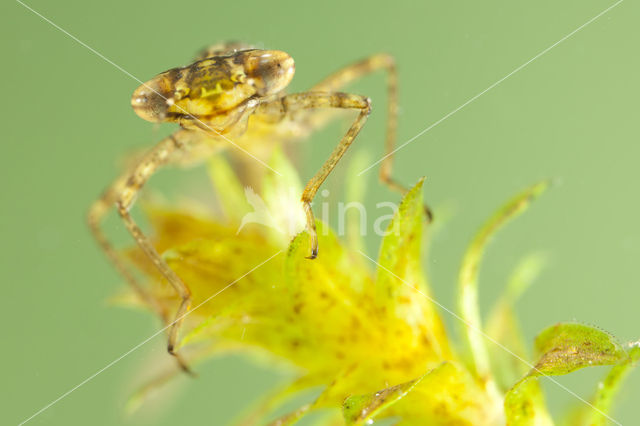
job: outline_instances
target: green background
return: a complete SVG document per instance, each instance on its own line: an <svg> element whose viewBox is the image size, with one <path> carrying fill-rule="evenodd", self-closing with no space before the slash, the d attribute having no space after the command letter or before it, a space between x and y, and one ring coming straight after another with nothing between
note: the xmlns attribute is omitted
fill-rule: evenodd
<svg viewBox="0 0 640 426"><path fill-rule="evenodd" d="M528 342L540 329L557 321L574 319L606 329L623 341L640 338L639 314L640 202L636 185L640 177L638 134L639 64L638 3L627 0L398 152L396 178L409 184L426 175L426 197L443 218L451 214L432 244L428 265L438 301L453 308L456 273L464 247L483 220L505 199L532 182L552 176L560 182L523 217L506 229L490 248L481 275L481 303L485 309L496 299L511 268L528 252L544 251L551 263L517 306ZM84 222L85 209L117 172L117 163L126 153L150 145L168 131L137 119L128 102L137 82L19 4L8 0L2 4L2 141L1 145L2 327L0 423L17 424L152 334L159 326L149 315L107 305L106 301L121 285L121 280L91 240ZM237 39L287 51L295 58L297 69L291 91L302 91L330 72L368 54L386 50L396 56L400 71L400 142L408 140L614 3L606 0L556 1L326 2L115 1L105 2L32 0L27 4L143 81L168 68L187 63L197 49L220 40ZM157 337L33 419L29 424L223 424L275 381L277 374L243 359L223 358L201 366L198 380L181 379L181 393L127 421L121 408L140 369L164 353L165 337ZM382 75L374 75L350 89L372 97L375 111L353 150L367 150L372 160L381 157L385 96ZM332 149L344 124L331 126L303 146L303 176L308 178ZM637 421L640 377L636 372L624 388L615 417L625 425ZM593 369L556 379L588 399L602 370ZM376 169L364 175L368 183L367 205L373 210L377 202L399 198L378 183ZM554 414L580 403L551 383L545 385ZM171 172L156 179L153 186L178 184L185 175ZM340 186L345 164L328 182L329 188ZM368 238L370 254L377 252L378 236ZM115 220L109 223L116 234L121 227ZM443 312L452 329L455 322Z"/></svg>

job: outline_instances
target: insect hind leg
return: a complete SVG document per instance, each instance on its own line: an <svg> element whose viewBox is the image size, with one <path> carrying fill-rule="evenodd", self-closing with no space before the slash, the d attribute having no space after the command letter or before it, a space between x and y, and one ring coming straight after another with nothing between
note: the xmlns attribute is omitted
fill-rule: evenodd
<svg viewBox="0 0 640 426"><path fill-rule="evenodd" d="M387 71L387 89L388 93L387 108L387 127L385 141L385 153L380 167L379 176L380 180L391 189L405 195L409 190L392 178L393 158L397 136L398 98L398 73L394 58L390 54L380 53L368 57L352 64L332 74L313 87L310 91L335 91L367 75L380 70ZM431 209L425 204L425 212L429 223L434 218Z"/></svg>
<svg viewBox="0 0 640 426"><path fill-rule="evenodd" d="M238 51L249 50L255 47L251 45L240 41L226 41L209 46L201 50L195 57L195 61L197 61L217 56L225 56L229 55Z"/></svg>

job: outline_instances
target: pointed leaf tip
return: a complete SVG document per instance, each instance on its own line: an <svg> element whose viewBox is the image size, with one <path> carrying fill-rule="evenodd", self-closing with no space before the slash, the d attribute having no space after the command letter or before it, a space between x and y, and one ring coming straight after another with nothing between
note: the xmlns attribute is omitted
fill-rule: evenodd
<svg viewBox="0 0 640 426"><path fill-rule="evenodd" d="M480 264L487 246L492 237L508 222L526 210L533 200L542 194L549 186L550 181L546 180L529 187L515 196L494 214L484 225L476 235L467 249L460 269L458 287L459 294L458 299L459 310L466 323L465 329L466 335L473 360L473 366L479 377L491 377L491 371L488 353L481 331L481 322L478 304L478 277Z"/></svg>
<svg viewBox="0 0 640 426"><path fill-rule="evenodd" d="M536 347L540 355L539 360L529 373L508 391L505 397L505 413L509 424L528 425L547 424L548 416L544 408L542 396L535 378L541 376L564 375L581 368L593 366L610 365L624 362L630 357L623 348L610 334L590 326L572 323L559 323L542 331L536 339Z"/></svg>
<svg viewBox="0 0 640 426"><path fill-rule="evenodd" d="M375 416L379 414L404 397L415 385L420 379L419 379L391 387L371 394L363 395L351 396L346 399L343 404L343 415L347 426L352 426L361 425L365 423L372 422Z"/></svg>
<svg viewBox="0 0 640 426"><path fill-rule="evenodd" d="M578 323L560 323L543 330L538 336L535 343L537 350L541 355L534 368L528 376L553 375L563 375L584 367L600 365L613 365L629 356L612 335L596 328Z"/></svg>

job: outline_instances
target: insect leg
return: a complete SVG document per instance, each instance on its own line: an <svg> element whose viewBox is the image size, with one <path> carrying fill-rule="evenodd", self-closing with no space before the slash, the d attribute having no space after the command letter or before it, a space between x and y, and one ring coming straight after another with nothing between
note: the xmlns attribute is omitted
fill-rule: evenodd
<svg viewBox="0 0 640 426"><path fill-rule="evenodd" d="M252 46L246 43L238 41L225 41L207 47L201 50L195 57L195 61L217 56L224 56L229 55L237 51L252 49Z"/></svg>
<svg viewBox="0 0 640 426"><path fill-rule="evenodd" d="M388 92L387 109L387 127L385 143L385 155L381 163L379 176L381 181L393 190L404 194L409 190L392 178L393 152L396 144L397 132L398 100L398 74L394 58L388 54L382 53L373 55L346 67L329 76L313 87L310 91L334 91L339 90L344 86L366 75L379 70L385 70L387 74L387 88ZM433 216L429 206L424 206L428 221L432 220Z"/></svg>
<svg viewBox="0 0 640 426"><path fill-rule="evenodd" d="M183 316L187 313L191 302L191 294L189 289L167 264L150 241L135 222L130 213L130 209L133 204L138 193L151 176L161 167L171 162L172 155L182 149L184 145L181 137L184 133L178 132L163 140L139 160L137 164L126 174L114 182L101 198L92 205L89 212L89 225L95 237L107 255L125 277L140 296L160 313L164 320L168 322L167 315L154 299L135 279L132 273L128 271L123 260L105 237L100 228L100 223L110 207L115 205L127 229L141 249L173 287L181 298L181 302L174 319L170 324L168 344L168 351L177 358L180 365L185 371L190 372L186 364L174 350Z"/></svg>
<svg viewBox="0 0 640 426"><path fill-rule="evenodd" d="M317 92L306 92L295 94L287 95L277 100L260 105L256 113L262 114L283 116L301 110L320 108L354 109L361 111L339 143L317 173L307 183L301 197L307 220L306 228L310 236L310 254L307 258L314 259L318 255L318 241L314 215L311 207L311 203L321 185L334 168L351 144L363 126L371 110L370 98L362 96L337 92L333 93Z"/></svg>
<svg viewBox="0 0 640 426"><path fill-rule="evenodd" d="M124 185L124 180L121 178L113 182L113 184L90 206L87 217L87 221L91 232L102 250L117 270L125 279L130 285L136 294L145 304L153 309L161 318L166 324L168 321L168 315L166 311L150 293L145 287L141 285L135 277L127 267L125 261L113 246L104 234L101 228L101 224L105 216L115 204L118 193Z"/></svg>

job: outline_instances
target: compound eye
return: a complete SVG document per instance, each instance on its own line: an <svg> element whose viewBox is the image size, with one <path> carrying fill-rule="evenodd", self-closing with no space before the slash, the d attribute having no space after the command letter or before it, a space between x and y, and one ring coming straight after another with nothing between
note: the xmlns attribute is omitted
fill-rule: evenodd
<svg viewBox="0 0 640 426"><path fill-rule="evenodd" d="M260 95L274 94L284 89L290 82L295 71L295 67L293 59L286 53L281 51L248 51L245 66L248 75L252 80L257 88Z"/></svg>
<svg viewBox="0 0 640 426"><path fill-rule="evenodd" d="M140 93L136 96L132 96L132 105L134 109L143 108L144 108L148 107L149 103L149 95L146 93Z"/></svg>
<svg viewBox="0 0 640 426"><path fill-rule="evenodd" d="M136 114L145 120L152 122L161 122L165 120L167 109L166 98L156 89L157 85L153 80L140 86L134 92L131 99L131 104Z"/></svg>

